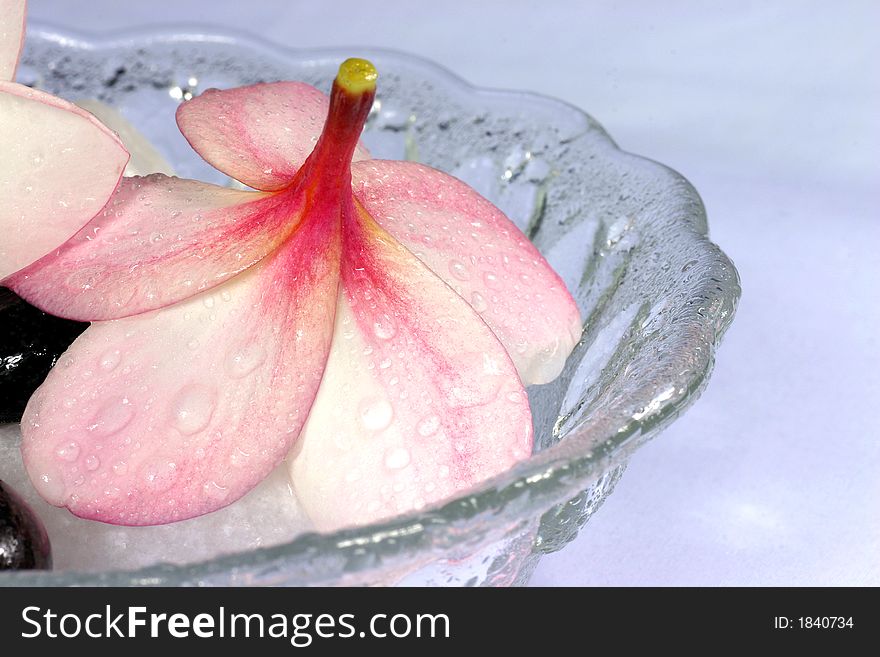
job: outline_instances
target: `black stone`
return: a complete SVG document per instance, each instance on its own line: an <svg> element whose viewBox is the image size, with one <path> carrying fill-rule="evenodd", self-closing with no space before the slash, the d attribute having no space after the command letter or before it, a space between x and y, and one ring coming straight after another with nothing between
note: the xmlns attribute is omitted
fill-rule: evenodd
<svg viewBox="0 0 880 657"><path fill-rule="evenodd" d="M41 522L26 503L4 483L0 480L0 570L39 569L51 569L52 565L51 549L47 534Z"/></svg>
<svg viewBox="0 0 880 657"><path fill-rule="evenodd" d="M55 317L42 312L5 288L0 288L0 423L19 421L29 399L59 358L73 341L88 327L88 323L76 322Z"/></svg>

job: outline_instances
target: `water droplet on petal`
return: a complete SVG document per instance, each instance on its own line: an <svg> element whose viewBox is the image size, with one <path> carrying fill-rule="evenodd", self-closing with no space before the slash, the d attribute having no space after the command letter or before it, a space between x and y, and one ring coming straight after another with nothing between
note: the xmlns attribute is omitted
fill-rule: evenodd
<svg viewBox="0 0 880 657"><path fill-rule="evenodd" d="M75 461L78 457L80 453L80 449L77 443L72 441L59 445L56 449L56 454L58 458L64 461L71 462Z"/></svg>
<svg viewBox="0 0 880 657"><path fill-rule="evenodd" d="M121 361L121 352L117 349L115 350L111 350L105 353L101 358L99 362L99 367L105 371L111 371L117 367Z"/></svg>
<svg viewBox="0 0 880 657"><path fill-rule="evenodd" d="M250 453L246 452L240 448L236 447L230 456L230 463L237 467L243 467L247 465L249 461L250 457Z"/></svg>
<svg viewBox="0 0 880 657"><path fill-rule="evenodd" d="M98 436L109 436L117 433L127 426L134 416L135 412L133 405L130 404L127 398L121 397L114 397L105 402L96 414L88 428Z"/></svg>
<svg viewBox="0 0 880 657"><path fill-rule="evenodd" d="M373 326L374 333L379 339L387 340L391 339L396 333L396 326L393 318L386 314L383 314L378 317Z"/></svg>
<svg viewBox="0 0 880 657"><path fill-rule="evenodd" d="M473 291L471 297L471 305L476 312L480 313L486 311L488 307L486 300L479 292Z"/></svg>
<svg viewBox="0 0 880 657"><path fill-rule="evenodd" d="M461 281L468 281L470 278L470 272L467 266L459 260L451 260L449 264L449 270L453 277Z"/></svg>
<svg viewBox="0 0 880 657"><path fill-rule="evenodd" d="M379 431L388 427L393 417L393 410L389 402L383 399L376 400L366 400L360 404L360 419L362 424L367 430L374 431Z"/></svg>
<svg viewBox="0 0 880 657"><path fill-rule="evenodd" d="M194 434L204 429L209 423L214 412L216 394L215 390L200 384L190 384L180 389L173 401L171 407L172 424L179 431L186 435Z"/></svg>
<svg viewBox="0 0 880 657"><path fill-rule="evenodd" d="M215 481L211 481L203 484L203 491L206 496L212 499L219 500L225 499L229 493L228 487L222 486Z"/></svg>
<svg viewBox="0 0 880 657"><path fill-rule="evenodd" d="M94 471L98 469L100 465L100 459L93 455L89 455L85 461L85 465L86 469L90 471Z"/></svg>
<svg viewBox="0 0 880 657"><path fill-rule="evenodd" d="M141 476L148 488L155 492L161 492L167 490L173 486L177 477L177 466L175 462L160 458L155 458L148 461L141 467L140 472Z"/></svg>
<svg viewBox="0 0 880 657"><path fill-rule="evenodd" d="M411 457L409 452L407 449L400 447L392 447L385 453L384 462L386 467L393 470L405 468L410 462Z"/></svg>
<svg viewBox="0 0 880 657"><path fill-rule="evenodd" d="M54 472L42 472L34 481L34 486L43 498L48 502L56 506L63 506L65 495L65 488L61 475Z"/></svg>
<svg viewBox="0 0 880 657"><path fill-rule="evenodd" d="M493 289L498 289L501 287L501 283L496 274L492 272L486 272L483 276L484 282L488 288Z"/></svg>
<svg viewBox="0 0 880 657"><path fill-rule="evenodd" d="M420 421L417 426L417 432L423 437L429 437L437 432L441 424L440 419L437 415L429 415Z"/></svg>
<svg viewBox="0 0 880 657"><path fill-rule="evenodd" d="M265 350L260 344L253 343L231 350L228 354L225 361L225 368L227 373L231 378L238 379L247 376L264 363L267 355Z"/></svg>

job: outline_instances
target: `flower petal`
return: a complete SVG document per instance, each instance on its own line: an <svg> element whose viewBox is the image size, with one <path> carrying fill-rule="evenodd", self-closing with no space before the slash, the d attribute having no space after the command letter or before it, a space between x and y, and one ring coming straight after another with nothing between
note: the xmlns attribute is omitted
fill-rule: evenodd
<svg viewBox="0 0 880 657"><path fill-rule="evenodd" d="M26 12L26 0L0 0L0 81L7 81L14 80L16 70L23 44L25 30Z"/></svg>
<svg viewBox="0 0 880 657"><path fill-rule="evenodd" d="M102 209L119 181L128 158L127 152L117 137L87 112L57 97L14 83L0 82L0 142L3 146L3 155L0 159L0 271L0 280L43 256L70 237Z"/></svg>
<svg viewBox="0 0 880 657"><path fill-rule="evenodd" d="M174 303L216 285L241 272L272 252L299 222L302 197L295 194L268 194L235 190L156 174L147 177L124 178L107 208L60 248L3 282L40 309L65 318L92 321L126 317Z"/></svg>
<svg viewBox="0 0 880 657"><path fill-rule="evenodd" d="M312 151L323 128L329 105L327 96L312 86L301 82L273 82L225 90L210 89L180 105L177 111L178 126L193 148L212 166L243 183L260 190L271 191L280 189L288 185L296 172ZM358 146L353 159L363 159L370 156L362 146Z"/></svg>
<svg viewBox="0 0 880 657"><path fill-rule="evenodd" d="M480 315L507 349L526 384L550 382L560 374L566 358L580 339L582 329L579 311L563 282L524 234L499 210L464 183L444 173L415 163L371 160L354 164L352 170L355 196L378 222L466 300Z"/></svg>
<svg viewBox="0 0 880 657"><path fill-rule="evenodd" d="M46 500L85 518L126 525L160 524L197 516L228 505L256 485L284 458L300 431L319 385L331 338L338 278L339 234L305 229L297 231L276 255L218 288L161 311L123 320L94 324L72 345L31 400L23 419L23 456L31 480Z"/></svg>
<svg viewBox="0 0 880 657"><path fill-rule="evenodd" d="M502 346L472 308L368 217L360 228L346 228L340 294L333 342L323 381L303 433L289 457L292 482L298 498L318 528L325 530L364 523L429 505L506 470L531 453L532 425L527 399L513 364Z"/></svg>

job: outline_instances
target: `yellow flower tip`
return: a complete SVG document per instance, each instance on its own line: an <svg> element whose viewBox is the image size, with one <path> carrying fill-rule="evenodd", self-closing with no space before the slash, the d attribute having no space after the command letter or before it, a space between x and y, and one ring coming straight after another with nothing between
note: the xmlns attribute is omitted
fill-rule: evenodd
<svg viewBox="0 0 880 657"><path fill-rule="evenodd" d="M350 58L343 62L340 66L336 81L339 86L344 90L349 93L358 95L371 92L375 90L378 74L374 65L367 60L358 58Z"/></svg>

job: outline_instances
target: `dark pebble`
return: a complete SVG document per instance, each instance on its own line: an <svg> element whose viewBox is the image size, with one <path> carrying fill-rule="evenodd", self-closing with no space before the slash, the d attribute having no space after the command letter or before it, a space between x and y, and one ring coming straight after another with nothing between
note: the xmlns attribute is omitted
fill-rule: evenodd
<svg viewBox="0 0 880 657"><path fill-rule="evenodd" d="M59 358L73 341L88 327L88 323L80 323L51 316L35 308L7 289L0 287L0 423L19 421L29 399Z"/></svg>
<svg viewBox="0 0 880 657"><path fill-rule="evenodd" d="M4 483L0 480L0 570L41 569L51 569L52 561L50 543L45 529L39 519L25 502Z"/></svg>

